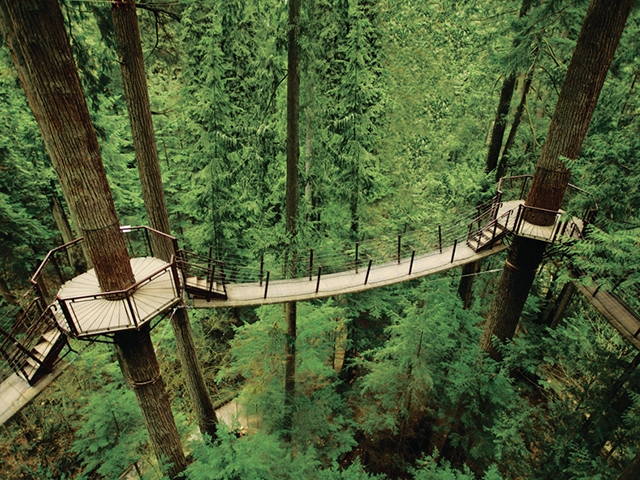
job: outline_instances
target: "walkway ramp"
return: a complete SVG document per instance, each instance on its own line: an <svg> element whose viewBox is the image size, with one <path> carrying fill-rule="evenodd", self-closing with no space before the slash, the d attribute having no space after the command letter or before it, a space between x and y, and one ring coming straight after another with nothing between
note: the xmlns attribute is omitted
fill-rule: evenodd
<svg viewBox="0 0 640 480"><path fill-rule="evenodd" d="M443 249L442 254L438 251L414 257L412 265L411 258L405 258L399 262L393 262L372 266L370 270L366 267L332 274L285 280L280 280L271 282L230 284L226 285L227 299L213 298L209 300L193 298L193 308L223 308L266 305L291 301L302 301L344 294L355 293L395 284L449 270L503 251L507 246L501 243L490 249L479 252L465 244L461 244Z"/></svg>
<svg viewBox="0 0 640 480"><path fill-rule="evenodd" d="M0 384L0 426L9 420L25 406L34 399L41 393L55 380L59 377L68 366L68 364L60 359L51 372L46 374L42 377L33 385L17 374L13 374Z"/></svg>
<svg viewBox="0 0 640 480"><path fill-rule="evenodd" d="M603 315L622 337L640 351L640 316L628 307L624 301L616 294L602 289L596 286L584 286L576 282L577 287L584 297L599 313Z"/></svg>

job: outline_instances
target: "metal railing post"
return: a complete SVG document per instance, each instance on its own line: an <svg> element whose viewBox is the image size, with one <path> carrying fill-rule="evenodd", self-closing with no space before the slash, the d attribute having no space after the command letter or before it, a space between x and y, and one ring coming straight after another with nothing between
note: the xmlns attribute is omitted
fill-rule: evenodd
<svg viewBox="0 0 640 480"><path fill-rule="evenodd" d="M178 271L177 267L176 258L172 255L170 260L172 260L170 264L174 282L175 282L175 286L176 292L178 296L181 295L181 285Z"/></svg>
<svg viewBox="0 0 640 480"><path fill-rule="evenodd" d="M442 239L441 224L439 224L438 227L439 248L440 255L442 252Z"/></svg>
<svg viewBox="0 0 640 480"><path fill-rule="evenodd" d="M401 262L401 235L398 235L397 248L397 255L398 259L397 260L399 265Z"/></svg>
<svg viewBox="0 0 640 480"><path fill-rule="evenodd" d="M135 311L133 307L133 305L131 301L131 297L127 294L125 294L126 302L129 308L130 314L131 312L131 317L133 321L133 323L137 331L139 329L136 312Z"/></svg>
<svg viewBox="0 0 640 480"><path fill-rule="evenodd" d="M63 314L66 320L70 331L76 336L79 334L78 330L72 319L68 306L65 301L58 297L57 299Z"/></svg>
<svg viewBox="0 0 640 480"><path fill-rule="evenodd" d="M315 293L317 294L319 290L320 281L321 277L322 270L322 266L320 266L318 270L317 284L316 287Z"/></svg>
<svg viewBox="0 0 640 480"><path fill-rule="evenodd" d="M313 256L314 252L313 249L310 249L309 269L309 281L313 280L312 279L313 260Z"/></svg>
<svg viewBox="0 0 640 480"><path fill-rule="evenodd" d="M451 259L451 263L453 263L456 249L457 245L457 239L458 238L454 239L452 255Z"/></svg>
<svg viewBox="0 0 640 480"><path fill-rule="evenodd" d="M369 276L372 264L372 259L370 259L368 265L368 267L364 283L366 285L368 281Z"/></svg>
<svg viewBox="0 0 640 480"><path fill-rule="evenodd" d="M266 281L265 284L264 299L268 298L267 297L268 287L269 283L270 271L267 271Z"/></svg>
<svg viewBox="0 0 640 480"><path fill-rule="evenodd" d="M415 256L415 250L413 250L412 253L410 262L409 273L407 274L411 275Z"/></svg>
<svg viewBox="0 0 640 480"><path fill-rule="evenodd" d="M358 273L359 259L359 242L356 242L355 247L355 271L356 275Z"/></svg>
<svg viewBox="0 0 640 480"><path fill-rule="evenodd" d="M261 255L260 266L259 281L259 285L262 286L263 281L263 277L264 259L264 254Z"/></svg>

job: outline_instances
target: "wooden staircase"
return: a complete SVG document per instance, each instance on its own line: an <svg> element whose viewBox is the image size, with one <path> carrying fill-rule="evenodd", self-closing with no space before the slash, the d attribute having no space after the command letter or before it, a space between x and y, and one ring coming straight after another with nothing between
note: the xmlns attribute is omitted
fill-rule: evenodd
<svg viewBox="0 0 640 480"><path fill-rule="evenodd" d="M213 259L211 253L207 256L197 254L183 250L179 250L177 254L176 261L178 267L182 274L184 289L193 299L203 299L208 301L214 299L227 300L225 264Z"/></svg>
<svg viewBox="0 0 640 480"><path fill-rule="evenodd" d="M512 211L508 211L496 219L497 209L492 208L481 215L469 224L467 239L468 246L477 252L492 248L511 232L509 228L509 221L512 215Z"/></svg>
<svg viewBox="0 0 640 480"><path fill-rule="evenodd" d="M4 360L3 377L14 372L33 386L44 376L52 372L55 365L59 359L59 354L67 343L66 336L61 333L56 325L51 308L46 308L40 313L39 303L33 301L26 310L17 313L17 319L11 332L0 331L5 338L0 345L0 354Z"/></svg>

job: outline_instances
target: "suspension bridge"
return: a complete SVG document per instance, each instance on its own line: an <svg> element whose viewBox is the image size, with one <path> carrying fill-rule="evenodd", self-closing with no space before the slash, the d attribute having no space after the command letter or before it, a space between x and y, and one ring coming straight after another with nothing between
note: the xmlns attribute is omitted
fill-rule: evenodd
<svg viewBox="0 0 640 480"><path fill-rule="evenodd" d="M557 212L526 206L523 199L532 176L506 177L500 181L497 194L485 203L471 210L450 215L445 223L417 228L401 234L335 247L320 247L296 252L296 274L285 275L278 253L264 253L249 261L223 262L209 255L180 250L175 238L146 227L123 227L136 283L127 289L119 292L102 292L93 269L87 267L81 238L49 252L31 280L32 287L23 298L22 306L14 312L15 320L11 331L0 330L0 353L3 361L0 365L0 425L6 421L58 376L67 364L59 358L68 337L86 339L112 335L119 331L139 328L161 318L183 301L196 308L228 308L300 301L359 292L412 280L458 267L500 252L507 248L505 241L512 234L554 243L559 237L582 238L585 226L593 220L596 205L584 200L585 192L571 185L566 204ZM580 287L583 294L620 332L622 336L640 350L640 317L613 293ZM153 245L162 240L172 242L176 255L167 262L154 257ZM574 198L582 198L584 207L579 215L567 213Z"/></svg>

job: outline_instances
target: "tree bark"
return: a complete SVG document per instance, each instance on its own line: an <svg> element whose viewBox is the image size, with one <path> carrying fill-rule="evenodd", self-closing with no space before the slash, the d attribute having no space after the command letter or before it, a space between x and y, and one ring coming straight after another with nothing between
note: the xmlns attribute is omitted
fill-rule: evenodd
<svg viewBox="0 0 640 480"><path fill-rule="evenodd" d="M574 160L578 154L628 15L634 0L611 2L607 0L591 0L558 101L525 205L555 211L559 209L570 174L562 157ZM500 355L492 341L494 335L501 341L512 338L529 291L546 247L544 242L515 236L481 339L481 347L495 359L499 359ZM545 225L552 221L553 215L530 212L526 217L529 222Z"/></svg>
<svg viewBox="0 0 640 480"><path fill-rule="evenodd" d="M152 117L135 3L133 0L125 1L119 0L112 5L112 16L126 99L147 217L150 227L166 234L171 234ZM216 413L208 391L197 352L187 311L179 307L170 320L176 341L176 346L199 427L201 432L209 436L212 440L217 438L216 427ZM168 239L153 236L153 256L168 262L176 253L172 242Z"/></svg>
<svg viewBox="0 0 640 480"><path fill-rule="evenodd" d="M299 148L299 87L300 83L299 68L300 47L299 43L300 27L300 0L290 0L288 7L289 30L288 39L287 111L287 167L286 190L286 231L292 245L295 245L294 238L297 232L298 174ZM296 328L297 306L296 302L287 302L285 308L285 314L287 326L286 341L285 380L285 408L283 425L285 441L290 442L293 428L293 408L296 386L295 378L296 362ZM290 253L290 262L289 275L295 278L296 270L296 251L294 246Z"/></svg>
<svg viewBox="0 0 640 480"><path fill-rule="evenodd" d="M70 207L74 209L101 287L103 291L121 290L133 284L134 280L124 239L120 233L119 224L100 154L98 143L91 121L59 5L54 0L10 2L2 0L2 30L11 51L28 99L43 136L61 185Z"/></svg>
<svg viewBox="0 0 640 480"><path fill-rule="evenodd" d="M622 0L614 2L603 0L591 0L559 97L526 201L526 205L555 211L559 209L570 175L563 157L572 160L577 158L606 77L630 10L635 0ZM549 223L549 216L532 214L527 220L542 225Z"/></svg>
<svg viewBox="0 0 640 480"><path fill-rule="evenodd" d="M504 176L509 158L509 153L515 142L515 137L521 121L529 90L531 86L533 75L531 69L527 74L523 83L521 98L515 113L514 117L505 146L496 171L495 181L497 181Z"/></svg>
<svg viewBox="0 0 640 480"><path fill-rule="evenodd" d="M135 152L148 222L151 227L161 232L169 234L170 229L156 140L153 124L138 22L134 0L117 0L112 5L112 14L116 43L121 69L126 102L128 110ZM168 262L174 253L171 241L153 235L153 243L154 256Z"/></svg>
<svg viewBox="0 0 640 480"><path fill-rule="evenodd" d="M172 413L169 398L167 394L155 353L150 337L148 328L144 327L141 331L124 331L115 334L115 341L117 356L124 376L135 394L142 411L143 419L146 427L149 432L152 445L157 456L161 463L167 467L167 473L171 479L177 478L186 467L186 459L182 449L180 437Z"/></svg>
<svg viewBox="0 0 640 480"><path fill-rule="evenodd" d="M490 144L485 165L485 172L488 173L496 169L500 155L505 129L506 131L506 121L510 106L516 81L516 73L512 72L504 79L492 132ZM526 15L532 2L531 0L523 0L519 13L519 19ZM520 44L517 38L514 42L514 48ZM496 175L497 180L501 176Z"/></svg>
<svg viewBox="0 0 640 480"><path fill-rule="evenodd" d="M491 136L489 148L485 166L485 170L488 174L496 168L502 145L504 134L506 127L506 119L509 111L515 85L516 78L515 74L510 74L504 80L497 109Z"/></svg>
<svg viewBox="0 0 640 480"><path fill-rule="evenodd" d="M551 329L556 329L559 324L564 317L565 312L571 301L573 296L577 289L573 282L567 282L562 289L559 297L554 308L551 313L553 314L551 320L547 322Z"/></svg>
<svg viewBox="0 0 640 480"><path fill-rule="evenodd" d="M523 237L514 237L509 253L488 318L485 324L480 344L481 348L497 361L501 356L495 344L494 335L501 342L513 338L523 308L538 267L542 259L547 243Z"/></svg>
<svg viewBox="0 0 640 480"><path fill-rule="evenodd" d="M62 237L64 245L74 240L74 236L68 220L62 205L54 191L50 199L51 203L52 215ZM69 249L67 252L69 263L74 272L78 272L82 262L82 261L76 249ZM89 258L88 253L84 247L83 252L86 256L87 261Z"/></svg>
<svg viewBox="0 0 640 480"><path fill-rule="evenodd" d="M92 125L59 4L54 0L27 0L16 2L0 1L2 30L6 37L16 36L9 41L14 47L13 57L21 74L23 84L69 204L75 212L102 291L120 290L132 285L135 281L101 157L95 132ZM136 388L136 394L156 452L160 458L171 463L170 476L174 479L187 465L148 332L142 331L119 332L115 335L123 372Z"/></svg>
<svg viewBox="0 0 640 480"><path fill-rule="evenodd" d="M217 439L217 418L214 406L208 390L193 338L192 330L187 311L183 308L177 308L174 313L171 324L176 342L176 346L189 393L191 398L199 429L212 440Z"/></svg>

